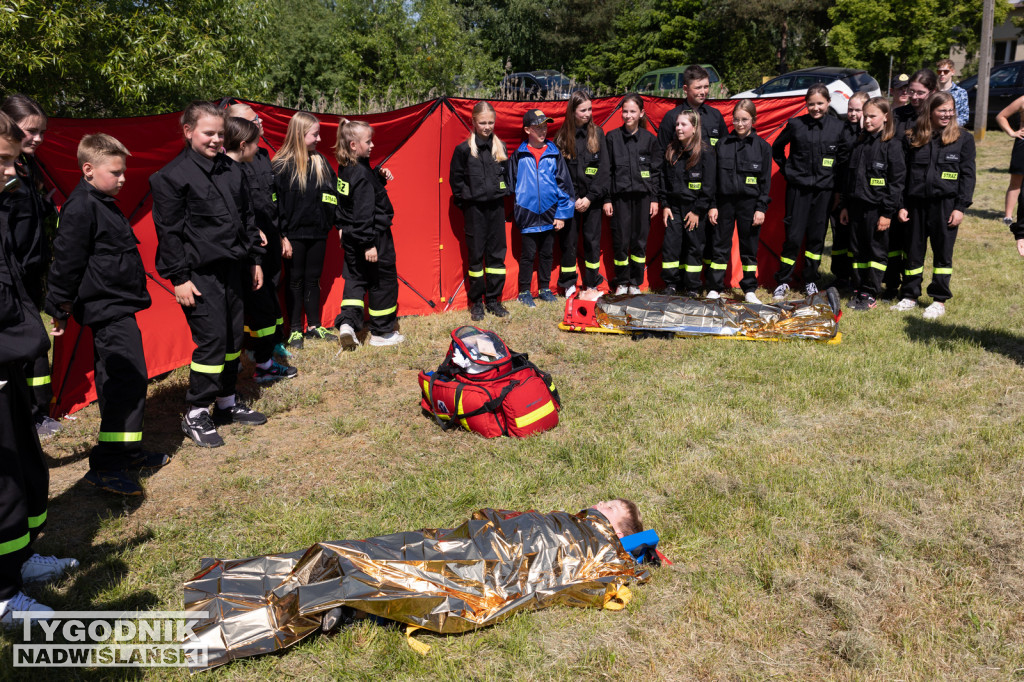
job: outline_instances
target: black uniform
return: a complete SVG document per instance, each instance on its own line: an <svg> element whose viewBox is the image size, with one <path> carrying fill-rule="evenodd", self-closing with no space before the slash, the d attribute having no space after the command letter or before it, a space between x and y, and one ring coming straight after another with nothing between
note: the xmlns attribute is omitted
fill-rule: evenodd
<svg viewBox="0 0 1024 682"><path fill-rule="evenodd" d="M897 221L896 214L902 203L902 196L906 175L906 169L901 141L894 137L886 141L881 140L881 132L871 133L863 131L852 149L844 185L844 198L849 220L851 250L853 254L854 286L858 292L873 298L879 296L889 248L889 230L877 230L879 218L891 218L891 224Z"/></svg>
<svg viewBox="0 0 1024 682"><path fill-rule="evenodd" d="M45 228L45 220L55 212L54 205L42 192L41 172L34 156L22 154L15 165L20 185L12 191L0 193L0 211L6 212L10 234L13 258L23 273L25 288L36 309L43 309L44 279L51 257L50 241ZM33 399L32 404L33 419L37 423L48 416L52 399L51 375L47 343L47 348L28 361L25 367L25 373Z"/></svg>
<svg viewBox="0 0 1024 682"><path fill-rule="evenodd" d="M723 116L720 111L705 102L695 109L686 100L683 103L670 110L661 121L657 135L658 141L662 148L666 149L671 142L676 139L675 126L679 113L688 110L695 110L700 118L702 139L712 147L717 147L719 141L729 133Z"/></svg>
<svg viewBox="0 0 1024 682"><path fill-rule="evenodd" d="M688 291L699 291L701 284L702 261L707 237L707 213L714 200L716 181L716 156L714 150L702 141L699 161L688 168L691 154L684 152L678 156L673 163L666 160L661 177L661 204L671 209L673 216L666 224L662 250L662 277L667 287L683 288ZM698 225L692 230L687 230L684 224L684 218L690 211L698 215ZM716 288L709 283L708 289ZM680 268L684 274L680 278Z"/></svg>
<svg viewBox="0 0 1024 682"><path fill-rule="evenodd" d="M848 150L843 138L842 124L837 118L826 115L817 120L807 114L790 120L772 146L772 156L787 181L786 196L785 239L780 259L781 265L775 276L777 283L790 283L801 245L806 236L804 274L805 283L816 283L828 225L828 216L835 185L835 172L847 162ZM787 143L790 147L788 159L785 154Z"/></svg>
<svg viewBox="0 0 1024 682"><path fill-rule="evenodd" d="M114 198L98 190L82 179L62 207L58 231L54 243L55 259L49 270L46 312L57 319L66 319L71 312L80 325L89 326L93 333L95 376L101 419L98 443L90 453L90 469L97 471L122 471L141 449L143 418L148 376L141 336L134 314L151 306L144 268L137 246L138 241Z"/></svg>
<svg viewBox="0 0 1024 682"><path fill-rule="evenodd" d="M337 222L341 233L345 259L343 268L344 290L340 313L335 325L348 324L357 332L363 327L364 296L368 297L367 306L370 333L379 336L393 332L397 311L398 287L395 247L391 229L394 210L387 193L384 177L370 167L368 159L362 158L356 164L340 167L337 186L340 199ZM377 248L377 260L374 264L366 260L364 251L373 247Z"/></svg>
<svg viewBox="0 0 1024 682"><path fill-rule="evenodd" d="M914 127L918 116L918 112L912 104L907 104L896 108L892 112L894 125L895 137L901 140L906 136L906 132Z"/></svg>
<svg viewBox="0 0 1024 682"><path fill-rule="evenodd" d="M610 160L606 138L602 128L591 122L577 128L574 141L575 151L573 158L565 157L577 200L584 198L590 200L590 207L584 212L576 211L572 220L558 233L562 250L559 286L565 287L575 284L576 262L576 243L581 237L583 246L584 266L582 273L582 283L584 287L595 288L605 280L600 274L602 205L608 195L610 187ZM598 140L598 152L591 152L587 143L588 133L592 125L596 131Z"/></svg>
<svg viewBox="0 0 1024 682"><path fill-rule="evenodd" d="M259 264L263 252L243 171L223 153L210 160L187 146L177 157L150 178L153 201L153 216L158 238L156 265L158 273L176 287L190 280L200 293L193 308L182 306L196 347L193 352L187 402L196 407L208 407L215 398L233 396L244 330L243 311L244 290L249 287L248 265Z"/></svg>
<svg viewBox="0 0 1024 682"><path fill-rule="evenodd" d="M976 178L975 143L972 135L961 127L959 138L951 144L942 145L940 132L935 133L929 143L919 147L912 147L908 140L904 140L908 172L904 201L910 219L905 228L906 240L902 249L907 253L900 296L915 299L921 294L926 241L930 241L933 254L933 278L926 292L936 301L943 302L951 298L950 281L952 270L952 254L959 227L950 227L947 221L954 210L965 212L971 206Z"/></svg>
<svg viewBox="0 0 1024 682"><path fill-rule="evenodd" d="M477 157L472 156L468 140L457 146L450 163L450 182L455 203L464 213L468 261L467 266L467 293L470 304L486 301L494 303L501 301L506 277L505 257L507 252L504 199L509 193L508 163L495 161L491 153L492 139L476 136Z"/></svg>
<svg viewBox="0 0 1024 682"><path fill-rule="evenodd" d="M316 152L310 155L306 171L307 182L303 191L294 179L292 165L275 167L275 189L277 196L280 234L291 242L293 257L284 261L284 271L288 286L285 297L290 329L294 332L321 326L320 298L321 294L320 282L326 251L326 240L335 224L338 198L336 193L337 177L320 153ZM319 157L329 172L322 183L317 183L313 167L314 154ZM302 326L303 310L306 318L306 327Z"/></svg>
<svg viewBox="0 0 1024 682"><path fill-rule="evenodd" d="M650 203L657 201L660 188L660 176L663 163L663 152L654 135L644 128L638 128L634 134L628 134L623 126L608 134L607 143L610 160L610 200L614 207L611 222L615 276L612 284L616 286L626 285L641 286L646 266L646 245L650 227Z"/></svg>
<svg viewBox="0 0 1024 682"><path fill-rule="evenodd" d="M256 363L263 363L271 359L275 345L281 341L281 329L283 325L279 295L282 262L281 251L281 238L278 220L277 197L274 184L274 176L268 151L259 147L252 162L240 164L250 191L256 225L267 237L266 252L262 259L263 286L255 291L247 287L244 302L246 332L248 336L247 346L251 349Z"/></svg>
<svg viewBox="0 0 1024 682"><path fill-rule="evenodd" d="M831 269L838 281L853 282L852 258L853 254L850 250L850 226L842 224L840 220L841 206L831 213L831 220L833 239ZM851 150L861 131L860 123L854 124L847 121L843 125L843 138L847 148ZM841 178L846 178L849 170L845 167L839 170Z"/></svg>
<svg viewBox="0 0 1024 682"><path fill-rule="evenodd" d="M753 225L754 212L766 213L769 204L772 167L771 146L753 131L742 138L732 132L717 145L717 174L716 195L712 207L718 209L718 225L710 229L715 238L711 259L708 289L720 291L724 286L724 275L731 256L731 247L734 225L738 235L742 271L741 288L746 293L755 291L757 287L757 257L760 227Z"/></svg>
<svg viewBox="0 0 1024 682"><path fill-rule="evenodd" d="M909 240L909 234L907 224L897 220L890 229L888 260L887 268L884 278L884 282L887 293L895 296L901 287L901 277L906 269L906 246ZM911 103L895 108L892 113L894 122L895 138L903 141L916 124L918 113Z"/></svg>
<svg viewBox="0 0 1024 682"><path fill-rule="evenodd" d="M0 209L0 600L9 600L22 589L21 566L33 554L32 543L44 527L47 515L48 474L31 411L31 401L24 368L27 361L45 352L49 343L37 309L33 304L23 283L23 274L14 256L14 245L7 223L7 212Z"/></svg>

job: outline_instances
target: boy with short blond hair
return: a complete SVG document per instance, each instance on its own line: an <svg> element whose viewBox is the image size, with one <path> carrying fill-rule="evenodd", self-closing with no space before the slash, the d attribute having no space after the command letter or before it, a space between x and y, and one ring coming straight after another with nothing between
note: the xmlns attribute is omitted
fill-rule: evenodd
<svg viewBox="0 0 1024 682"><path fill-rule="evenodd" d="M80 325L90 327L93 333L96 387L101 416L98 444L90 452L90 469L84 480L104 490L123 495L140 495L143 491L135 476L140 470L160 468L170 460L166 455L141 449L143 417L148 377L141 334L134 314L151 306L144 269L132 228L114 200L125 182L126 160L130 153L120 141L105 133L83 136L78 148L78 162L84 176L62 207L54 244L55 257L49 272L46 311L54 318L53 336L63 335L67 318L73 315Z"/></svg>

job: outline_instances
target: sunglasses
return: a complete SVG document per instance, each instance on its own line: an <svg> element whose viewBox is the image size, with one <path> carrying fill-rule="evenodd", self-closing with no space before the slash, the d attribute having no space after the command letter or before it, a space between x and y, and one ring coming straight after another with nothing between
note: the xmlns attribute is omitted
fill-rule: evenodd
<svg viewBox="0 0 1024 682"><path fill-rule="evenodd" d="M936 72L941 75L950 73L953 71L950 69L940 69Z"/></svg>

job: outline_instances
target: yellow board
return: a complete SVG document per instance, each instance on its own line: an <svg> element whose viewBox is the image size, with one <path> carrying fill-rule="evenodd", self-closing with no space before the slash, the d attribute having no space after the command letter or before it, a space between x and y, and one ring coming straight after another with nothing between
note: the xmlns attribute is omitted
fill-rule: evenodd
<svg viewBox="0 0 1024 682"><path fill-rule="evenodd" d="M722 340L753 341L766 341L770 342L787 341L808 341L833 345L841 343L843 333L837 332L836 336L830 339L781 338L777 337L765 338L758 338L735 335L698 335L676 334L680 337L693 338L710 338ZM648 332L655 333L665 333L655 330L632 330L610 329L599 327L589 327L581 328L568 325L563 322L558 325L559 329L564 331L615 334L639 334Z"/></svg>

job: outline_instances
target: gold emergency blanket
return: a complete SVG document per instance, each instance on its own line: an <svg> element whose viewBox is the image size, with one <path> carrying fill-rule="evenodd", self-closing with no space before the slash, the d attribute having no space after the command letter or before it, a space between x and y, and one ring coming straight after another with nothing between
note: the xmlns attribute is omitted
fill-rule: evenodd
<svg viewBox="0 0 1024 682"><path fill-rule="evenodd" d="M283 649L318 631L324 612L342 606L440 633L457 633L498 623L517 611L539 609L558 604L602 608L628 583L648 581L649 572L624 551L609 522L597 511L537 513L482 509L454 529L427 529L353 541L321 542L304 551L236 560L202 559L200 572L185 584L185 609L193 613L208 612L193 630L200 641L188 643L207 647L208 664L192 668L197 671L241 658Z"/></svg>
<svg viewBox="0 0 1024 682"><path fill-rule="evenodd" d="M838 328L836 312L826 292L818 292L809 298L768 304L753 304L724 298L711 300L653 294L614 296L603 296L596 302L595 317L602 328L630 331L670 332L680 336L736 336L761 339L780 338L830 339L836 336ZM834 301L838 306L838 295Z"/></svg>

